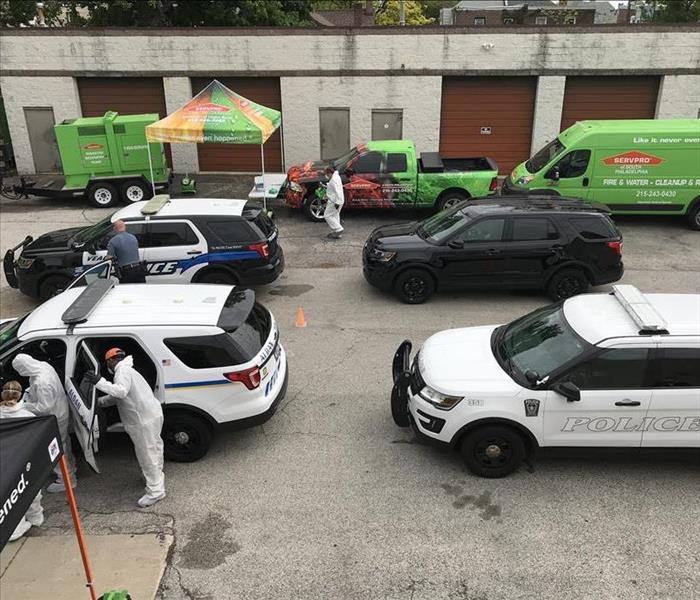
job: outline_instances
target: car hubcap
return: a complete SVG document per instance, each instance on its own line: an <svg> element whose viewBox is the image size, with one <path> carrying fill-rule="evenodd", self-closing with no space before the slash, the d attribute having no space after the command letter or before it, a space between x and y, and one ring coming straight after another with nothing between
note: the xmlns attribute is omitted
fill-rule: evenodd
<svg viewBox="0 0 700 600"><path fill-rule="evenodd" d="M502 452L501 448L497 445L494 444L490 445L486 448L485 453L488 458L497 458L501 456Z"/></svg>
<svg viewBox="0 0 700 600"><path fill-rule="evenodd" d="M324 207L319 199L315 199L311 201L310 211L313 216L318 219L322 218L324 213Z"/></svg>
<svg viewBox="0 0 700 600"><path fill-rule="evenodd" d="M188 444L190 440L190 437L186 432L182 431L178 431L180 432L175 433L174 438L175 442L180 445L184 445Z"/></svg>
<svg viewBox="0 0 700 600"><path fill-rule="evenodd" d="M96 202L100 204L109 204L112 199L112 195L111 191L105 188L100 188L96 190L94 195Z"/></svg>
<svg viewBox="0 0 700 600"><path fill-rule="evenodd" d="M422 278L418 277L412 277L406 281L404 285L404 289L406 296L412 299L416 299L421 297L425 292L426 286L425 282Z"/></svg>
<svg viewBox="0 0 700 600"><path fill-rule="evenodd" d="M557 287L557 291L560 298L567 298L579 294L581 291L581 286L580 281L576 278L566 278L561 281Z"/></svg>
<svg viewBox="0 0 700 600"><path fill-rule="evenodd" d="M144 196L144 192L140 186L133 185L127 188L126 193L127 199L131 202L137 202L143 200Z"/></svg>
<svg viewBox="0 0 700 600"><path fill-rule="evenodd" d="M462 201L461 200L460 198L453 198L446 200L446 201L443 206L443 210L446 209L450 208Z"/></svg>
<svg viewBox="0 0 700 600"><path fill-rule="evenodd" d="M507 464L511 457L511 448L507 440L503 438L492 438L486 439L479 442L474 449L475 458L483 466L489 468L500 468Z"/></svg>
<svg viewBox="0 0 700 600"><path fill-rule="evenodd" d="M700 227L700 211L697 211L695 215L695 222L698 227Z"/></svg>

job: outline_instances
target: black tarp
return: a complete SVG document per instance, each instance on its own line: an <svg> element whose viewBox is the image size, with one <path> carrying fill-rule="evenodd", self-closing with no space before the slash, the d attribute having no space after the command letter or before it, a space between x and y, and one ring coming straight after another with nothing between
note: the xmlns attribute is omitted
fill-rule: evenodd
<svg viewBox="0 0 700 600"><path fill-rule="evenodd" d="M10 418L0 419L0 551L4 546L36 495L47 481L62 452L57 422L55 416L44 416L29 418Z"/></svg>

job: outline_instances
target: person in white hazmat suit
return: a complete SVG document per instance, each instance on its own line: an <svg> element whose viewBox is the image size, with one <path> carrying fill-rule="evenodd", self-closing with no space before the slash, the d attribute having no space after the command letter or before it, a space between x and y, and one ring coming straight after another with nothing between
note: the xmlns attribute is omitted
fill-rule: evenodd
<svg viewBox="0 0 700 600"><path fill-rule="evenodd" d="M326 204L324 212L324 218L331 230L327 237L330 239L340 239L343 231L343 228L340 221L340 213L344 203L344 193L343 184L339 172L335 169L329 167L325 173L330 176L326 190Z"/></svg>
<svg viewBox="0 0 700 600"><path fill-rule="evenodd" d="M144 508L155 504L166 496L163 468L164 458L164 448L161 432L164 421L162 407L144 377L133 368L133 356L128 356L119 348L112 348L106 352L105 359L109 370L114 373L113 383L96 375L89 374L88 379L94 382L96 389L108 395L99 398L98 403L101 407L116 404L123 426L133 442L137 460L146 481L146 493L137 502L138 506Z"/></svg>
<svg viewBox="0 0 700 600"><path fill-rule="evenodd" d="M37 416L52 414L57 420L62 445L66 459L72 488L76 488L77 482L74 459L69 432L70 410L62 382L56 371L49 363L37 360L27 354L20 353L12 360L12 365L16 372L21 376L29 378L29 386L24 395L24 408ZM57 481L48 485L46 492L50 493L65 492L65 483L60 469L57 465L53 472L57 475Z"/></svg>
<svg viewBox="0 0 700 600"><path fill-rule="evenodd" d="M32 418L36 416L26 409L21 399L22 395L22 387L18 381L8 381L3 387L0 396L0 419L13 418ZM11 535L8 541L14 541L24 536L32 526L41 526L44 521L43 508L41 504L42 495L40 491L34 499Z"/></svg>

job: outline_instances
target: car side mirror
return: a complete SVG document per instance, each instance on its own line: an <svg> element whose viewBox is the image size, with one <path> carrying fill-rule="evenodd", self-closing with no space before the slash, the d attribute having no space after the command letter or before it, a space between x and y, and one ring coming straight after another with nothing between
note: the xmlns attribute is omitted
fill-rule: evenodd
<svg viewBox="0 0 700 600"><path fill-rule="evenodd" d="M551 389L555 392L567 398L567 401L572 402L581 400L581 392L579 388L573 383L569 381L564 382L553 385Z"/></svg>
<svg viewBox="0 0 700 600"><path fill-rule="evenodd" d="M464 242L460 240L452 240L448 243L448 247L452 248L453 249L463 249L464 247Z"/></svg>
<svg viewBox="0 0 700 600"><path fill-rule="evenodd" d="M558 166L554 166L549 170L545 176L546 179L549 179L554 181L558 181L560 178L560 173L559 168Z"/></svg>
<svg viewBox="0 0 700 600"><path fill-rule="evenodd" d="M531 385L535 385L539 383L540 379L539 375L536 371L529 369L525 371L525 377L527 380Z"/></svg>
<svg viewBox="0 0 700 600"><path fill-rule="evenodd" d="M355 170L350 167L348 167L344 169L344 174L348 177L350 177L355 174Z"/></svg>

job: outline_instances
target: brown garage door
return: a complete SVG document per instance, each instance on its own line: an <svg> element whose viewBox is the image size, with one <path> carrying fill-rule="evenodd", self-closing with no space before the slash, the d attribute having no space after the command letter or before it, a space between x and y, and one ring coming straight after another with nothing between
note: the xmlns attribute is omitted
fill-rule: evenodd
<svg viewBox="0 0 700 600"><path fill-rule="evenodd" d="M577 121L589 119L653 119L655 114L659 83L659 78L655 76L623 77L612 76L604 77L567 77L561 123L561 130L565 129Z"/></svg>
<svg viewBox="0 0 700 600"><path fill-rule="evenodd" d="M507 173L517 164L530 157L533 115L536 91L536 77L443 77L440 152L448 157L488 156L496 161L501 173Z"/></svg>
<svg viewBox="0 0 700 600"><path fill-rule="evenodd" d="M162 118L167 114L162 78L128 77L100 78L78 78L77 82L83 116L87 117L104 115L108 111L115 111L121 114L133 114L156 113ZM165 148L168 164L172 167L170 147L166 143Z"/></svg>
<svg viewBox="0 0 700 600"><path fill-rule="evenodd" d="M248 144L197 144L200 171L245 172L260 172L261 166L260 146ZM232 78L222 77L217 79L223 84L240 95L252 101L274 109L281 110L280 83L279 78L269 77L248 77ZM266 171L282 171L281 144L280 130L277 130L267 141L264 146ZM213 80L209 78L192 78L192 88L193 94L198 93Z"/></svg>

